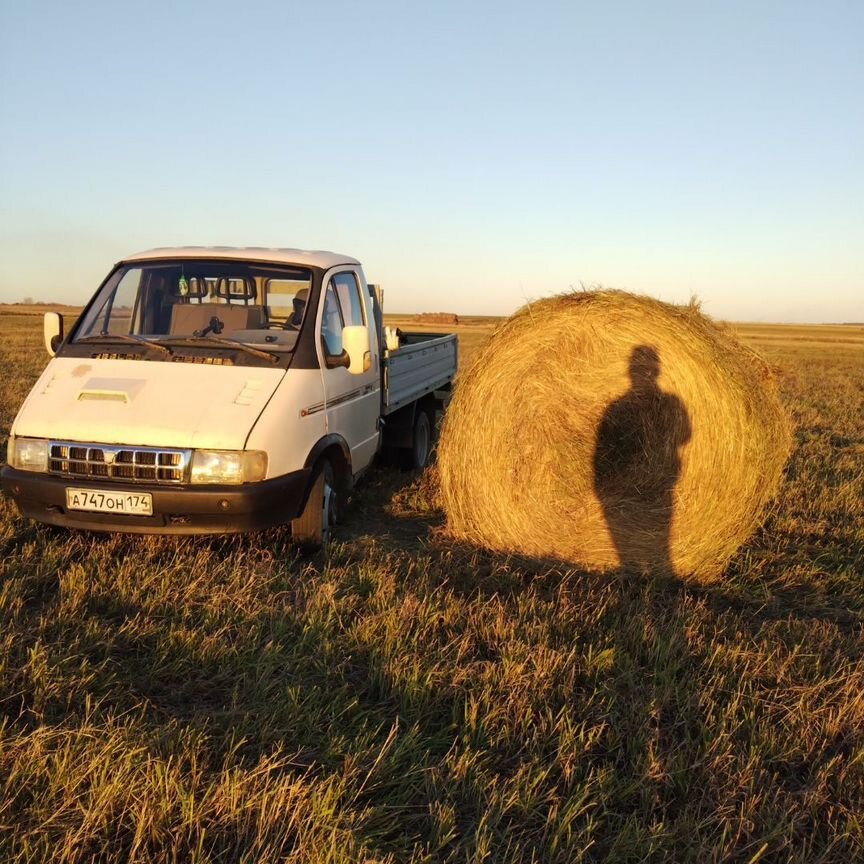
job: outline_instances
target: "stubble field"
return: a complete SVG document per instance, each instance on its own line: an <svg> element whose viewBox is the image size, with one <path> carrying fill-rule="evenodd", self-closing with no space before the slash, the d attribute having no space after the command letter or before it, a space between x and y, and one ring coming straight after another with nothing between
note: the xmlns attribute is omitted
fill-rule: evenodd
<svg viewBox="0 0 864 864"><path fill-rule="evenodd" d="M22 521L5 498L0 506L0 861L576 862L580 861L849 862L864 854L864 327L752 327L738 331L777 367L796 442L780 498L760 533L734 558L721 585L699 589L671 581L595 575L552 563L518 560L448 543L434 497L434 468L421 477L378 468L359 486L328 560L297 558L283 530L234 539L181 539L69 534ZM38 317L1 314L0 454L17 407L46 362ZM459 326L463 363L492 331L485 321Z"/></svg>

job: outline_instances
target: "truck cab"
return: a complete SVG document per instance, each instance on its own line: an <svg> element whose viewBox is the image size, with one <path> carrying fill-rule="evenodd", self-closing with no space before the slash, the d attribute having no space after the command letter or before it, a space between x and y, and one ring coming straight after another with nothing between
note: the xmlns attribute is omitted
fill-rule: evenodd
<svg viewBox="0 0 864 864"><path fill-rule="evenodd" d="M50 524L100 531L188 534L237 532L289 522L298 541L313 548L326 541L339 504L385 444L402 450L418 468L426 461L435 413L446 405L456 369L457 343L453 335L407 334L385 341L380 292L368 285L359 260L338 253L264 248L184 247L157 249L129 256L116 264L67 334L55 312L45 315L45 341L52 358L19 411L12 428L1 484L25 516Z"/></svg>

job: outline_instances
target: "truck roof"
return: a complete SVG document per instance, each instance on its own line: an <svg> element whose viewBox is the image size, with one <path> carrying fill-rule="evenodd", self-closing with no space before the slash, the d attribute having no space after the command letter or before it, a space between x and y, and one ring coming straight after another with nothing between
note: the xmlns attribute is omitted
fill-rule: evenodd
<svg viewBox="0 0 864 864"><path fill-rule="evenodd" d="M360 265L359 261L351 256L323 250L305 250L290 248L209 246L185 246L181 247L160 247L132 254L123 258L123 262L172 258L217 258L240 259L318 267L324 269L343 264Z"/></svg>

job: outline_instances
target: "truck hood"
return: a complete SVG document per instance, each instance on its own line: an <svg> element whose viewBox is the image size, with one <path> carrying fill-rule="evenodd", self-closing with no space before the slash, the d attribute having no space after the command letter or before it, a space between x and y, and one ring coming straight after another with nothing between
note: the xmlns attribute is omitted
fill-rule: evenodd
<svg viewBox="0 0 864 864"><path fill-rule="evenodd" d="M79 358L53 358L31 391L13 424L14 435L96 443L186 448L243 449L252 427L284 375L286 370L239 366L223 366L127 360L83 360Z"/></svg>

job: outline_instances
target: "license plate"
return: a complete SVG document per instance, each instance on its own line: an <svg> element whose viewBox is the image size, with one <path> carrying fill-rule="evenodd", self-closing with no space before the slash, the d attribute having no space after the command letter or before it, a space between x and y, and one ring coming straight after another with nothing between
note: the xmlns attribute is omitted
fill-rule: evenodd
<svg viewBox="0 0 864 864"><path fill-rule="evenodd" d="M117 492L90 489L66 488L66 499L67 509L135 515L152 516L152 495L148 493L139 493Z"/></svg>

